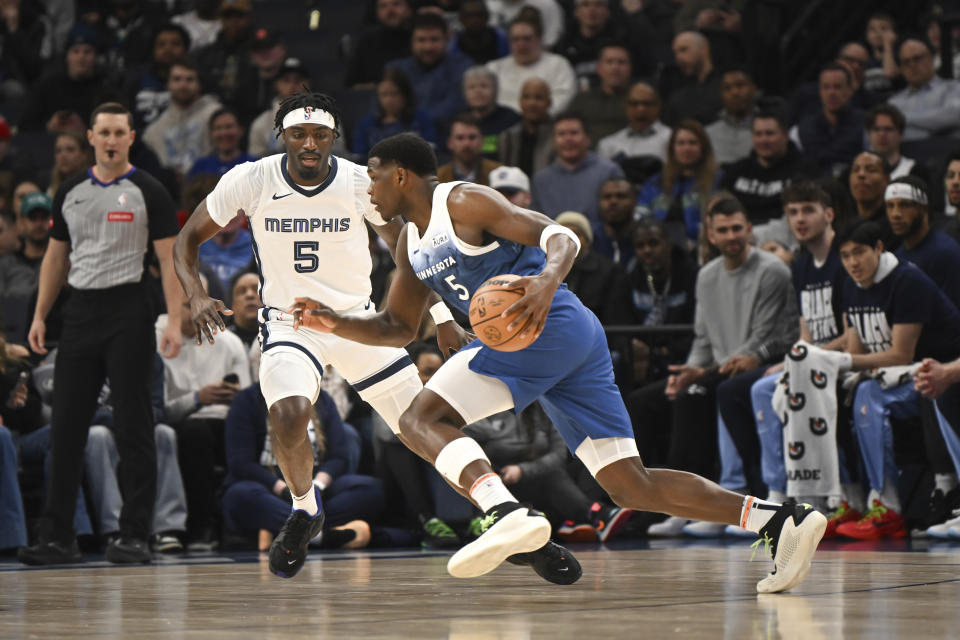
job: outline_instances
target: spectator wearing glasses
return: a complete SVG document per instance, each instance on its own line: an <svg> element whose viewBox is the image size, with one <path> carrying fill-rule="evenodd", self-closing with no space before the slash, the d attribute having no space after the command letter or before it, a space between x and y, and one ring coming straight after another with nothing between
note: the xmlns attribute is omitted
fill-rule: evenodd
<svg viewBox="0 0 960 640"><path fill-rule="evenodd" d="M956 136L960 127L960 84L953 80L946 80L935 75L932 45L917 37L905 39L899 49L899 58L902 71L907 87L890 98L889 103L897 107L906 117L906 126L903 136L904 141L922 140L935 136Z"/></svg>

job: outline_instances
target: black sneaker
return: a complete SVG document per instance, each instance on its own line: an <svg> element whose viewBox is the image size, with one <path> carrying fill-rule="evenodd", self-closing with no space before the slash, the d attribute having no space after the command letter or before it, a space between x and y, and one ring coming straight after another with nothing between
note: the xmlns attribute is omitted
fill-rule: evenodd
<svg viewBox="0 0 960 640"><path fill-rule="evenodd" d="M954 488L945 495L941 489L935 489L929 499L926 511L922 518L910 524L909 529L912 537L926 537L926 533L929 528L943 523L953 517L953 511L960 507L960 488Z"/></svg>
<svg viewBox="0 0 960 640"><path fill-rule="evenodd" d="M760 538L752 546L756 551L762 543L773 559L775 566L773 572L757 583L757 593L773 593L787 590L800 583L808 576L811 566L811 559L826 529L827 518L808 504L797 504L795 500L789 499L776 511L768 522L759 531Z"/></svg>
<svg viewBox="0 0 960 640"><path fill-rule="evenodd" d="M46 541L42 540L33 546L21 547L17 553L17 558L22 564L37 566L43 565L72 564L84 562L75 537L69 545L56 541Z"/></svg>
<svg viewBox="0 0 960 640"><path fill-rule="evenodd" d="M423 536L422 544L423 548L438 549L460 548L461 542L459 538L452 528L440 519L434 516L428 519L421 517L422 522Z"/></svg>
<svg viewBox="0 0 960 640"><path fill-rule="evenodd" d="M106 561L116 564L131 564L148 563L152 561L152 556L147 541L135 538L122 536L115 539L107 548L105 552Z"/></svg>
<svg viewBox="0 0 960 640"><path fill-rule="evenodd" d="M573 584L582 576L582 570L581 565L569 550L549 540L546 545L535 551L526 553L516 554L508 557L507 561L516 565L531 566L539 576L551 583L565 585Z"/></svg>
<svg viewBox="0 0 960 640"><path fill-rule="evenodd" d="M296 510L292 512L271 545L269 551L269 568L272 573L283 578L293 578L303 566L308 553L308 546L311 540L323 529L324 515L320 500L319 490L315 488L319 509L317 514L312 517L302 510Z"/></svg>
<svg viewBox="0 0 960 640"><path fill-rule="evenodd" d="M591 507L590 514L590 519L593 526L596 531L597 539L602 543L613 539L623 526L628 522L632 515L632 510L615 506L605 506L595 502Z"/></svg>
<svg viewBox="0 0 960 640"><path fill-rule="evenodd" d="M464 546L451 557L447 565L448 572L454 577L465 578L483 575L493 570L511 555L535 551L546 545L550 538L551 528L550 523L542 513L527 508L515 502L510 502L497 505L488 510L477 527L483 532L476 540Z"/></svg>

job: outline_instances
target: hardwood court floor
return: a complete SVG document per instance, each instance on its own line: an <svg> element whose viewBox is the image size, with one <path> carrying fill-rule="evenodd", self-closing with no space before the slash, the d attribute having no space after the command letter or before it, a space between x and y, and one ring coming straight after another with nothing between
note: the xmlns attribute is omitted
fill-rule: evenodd
<svg viewBox="0 0 960 640"><path fill-rule="evenodd" d="M135 638L139 639L216 638L441 638L453 640L523 640L529 638L777 638L807 640L842 638L960 638L960 545L910 545L905 542L863 547L823 545L809 579L792 594L757 597L754 584L771 565L766 561L751 561L746 544L653 542L612 549L585 547L576 550L585 575L576 585L564 587L544 583L528 569L506 565L479 579L460 580L447 576L445 554L392 552L313 555L301 573L290 581L273 577L257 554L206 558L162 559L150 566L118 567L95 561L81 567L24 570L11 562L0 563L0 638Z"/></svg>

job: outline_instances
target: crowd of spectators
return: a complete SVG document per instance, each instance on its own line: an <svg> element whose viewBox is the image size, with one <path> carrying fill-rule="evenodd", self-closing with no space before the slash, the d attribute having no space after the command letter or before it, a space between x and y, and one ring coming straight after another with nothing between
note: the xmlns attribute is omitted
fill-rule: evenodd
<svg viewBox="0 0 960 640"><path fill-rule="evenodd" d="M957 34L940 20L954 2L925 2L921 19L859 8L863 23L819 57L817 70L770 92L766 66L746 53L761 31L783 29L750 19L751 0L369 0L340 34L271 22L269 0L6 0L0 13L0 518L0 550L26 546L47 486L53 358L27 349L42 263L65 191L95 163L90 116L104 102L121 103L133 114L132 164L157 179L179 210L180 225L230 167L282 151L273 117L279 101L306 87L336 95L346 107L334 152L362 163L373 144L399 132L415 132L435 146L439 180L488 184L517 205L542 212L577 233L582 245L566 283L611 330L608 344L644 462L695 472L770 499L806 498L832 515L830 533L865 538L865 520L884 535L960 536L960 414L959 348L944 336L960 330L955 274L960 266L960 141L959 55L944 61L942 34ZM157 342L179 322L183 347L175 358L156 358L153 399L158 481L152 532L156 551L208 551L224 546L268 548L291 499L270 452L270 423L257 380L259 285L246 219L240 214L200 251L208 291L233 309L230 334L197 346L187 312L158 315ZM455 546L474 535L476 510L403 446L334 371L328 371L308 431L328 514L316 546L410 545ZM547 513L562 538L607 540L611 502L565 450L537 405L520 414L499 414L469 428L515 493ZM842 490L797 494L796 472L805 449L775 400L785 357L796 356L798 343L852 378L826 389L834 410L823 424L837 444ZM85 441L85 470L72 525L89 549L112 543L121 529L124 425L113 424L109 379ZM623 531L653 535L724 535L722 526L644 515ZM71 293L69 285L47 305L46 343L57 344ZM382 299L392 265L386 248L373 237L375 302ZM437 351L423 341L410 347L424 381L443 362ZM317 65L323 37L336 40L338 73ZM156 259L149 255L145 273L158 309L164 305ZM910 374L894 383L875 373L896 365Z"/></svg>

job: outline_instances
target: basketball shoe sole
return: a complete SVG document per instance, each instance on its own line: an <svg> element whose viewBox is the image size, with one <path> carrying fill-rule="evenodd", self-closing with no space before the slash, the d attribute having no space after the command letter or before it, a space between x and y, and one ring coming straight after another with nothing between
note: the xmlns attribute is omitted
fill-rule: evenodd
<svg viewBox="0 0 960 640"><path fill-rule="evenodd" d="M460 578L468 578L480 576L490 572L505 561L508 556L537 550L546 545L550 538L551 528L549 521L545 517L537 515L530 515L527 508L521 506L499 519L484 532L479 538L463 547L452 556L448 562L447 568L450 575Z"/></svg>

